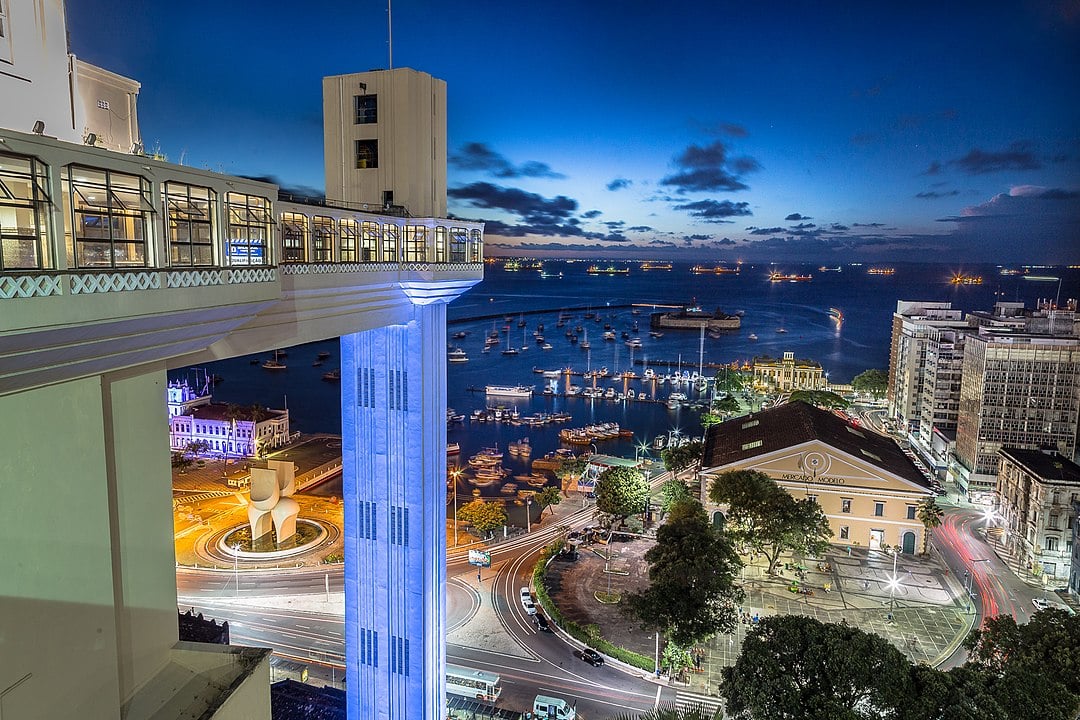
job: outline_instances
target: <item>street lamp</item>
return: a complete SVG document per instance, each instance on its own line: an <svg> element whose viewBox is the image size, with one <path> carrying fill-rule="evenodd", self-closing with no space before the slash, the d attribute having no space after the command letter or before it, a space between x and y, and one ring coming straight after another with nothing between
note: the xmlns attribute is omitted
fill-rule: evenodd
<svg viewBox="0 0 1080 720"><path fill-rule="evenodd" d="M239 541L232 546L234 553L234 596L238 597L238 592L239 588L238 581L238 557L241 546Z"/></svg>
<svg viewBox="0 0 1080 720"><path fill-rule="evenodd" d="M457 484L461 474L461 468L455 467L451 472L451 476L453 480L454 526L454 547L458 546L458 529L457 506L457 501L458 489Z"/></svg>
<svg viewBox="0 0 1080 720"><path fill-rule="evenodd" d="M531 512L530 514L531 507L532 497L533 496L529 495L525 497L526 503L526 513L527 529L527 533L531 533Z"/></svg>
<svg viewBox="0 0 1080 720"><path fill-rule="evenodd" d="M892 548L893 560L893 567L892 576L887 584L890 590L890 616L895 610L895 591L899 584L897 576L897 558L899 553L899 549L895 547Z"/></svg>
<svg viewBox="0 0 1080 720"><path fill-rule="evenodd" d="M660 674L659 667L659 631L657 631L655 635L655 644L654 667L654 672L656 677L659 678Z"/></svg>

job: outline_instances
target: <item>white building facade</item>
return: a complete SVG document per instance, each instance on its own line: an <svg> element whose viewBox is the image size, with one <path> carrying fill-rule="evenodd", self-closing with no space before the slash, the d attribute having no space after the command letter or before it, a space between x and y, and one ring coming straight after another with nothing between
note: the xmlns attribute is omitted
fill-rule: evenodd
<svg viewBox="0 0 1080 720"><path fill-rule="evenodd" d="M256 458L271 450L286 446L291 441L288 410L265 409L212 402L210 394L199 394L184 381L170 383L167 391L169 416L170 448L174 451L183 451L198 443L207 449L197 454L209 456Z"/></svg>

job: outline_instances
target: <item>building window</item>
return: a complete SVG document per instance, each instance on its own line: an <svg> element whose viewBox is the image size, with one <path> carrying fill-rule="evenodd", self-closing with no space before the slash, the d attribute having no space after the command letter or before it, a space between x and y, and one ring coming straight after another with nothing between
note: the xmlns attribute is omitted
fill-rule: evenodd
<svg viewBox="0 0 1080 720"><path fill-rule="evenodd" d="M147 266L147 237L153 205L150 196L150 183L141 176L119 173L108 170L72 165L67 168L65 180L65 198L70 204L72 233L75 249L75 262L78 267L124 267Z"/></svg>
<svg viewBox="0 0 1080 720"><path fill-rule="evenodd" d="M10 31L8 8L8 0L0 0L0 60L8 63L12 62L11 52Z"/></svg>
<svg viewBox="0 0 1080 720"><path fill-rule="evenodd" d="M851 508L852 500L849 498L841 498L841 513L851 513Z"/></svg>
<svg viewBox="0 0 1080 720"><path fill-rule="evenodd" d="M367 169L378 168L378 143L377 139L355 140L355 160L357 169Z"/></svg>
<svg viewBox="0 0 1080 720"><path fill-rule="evenodd" d="M230 265L269 265L269 256L267 250L267 243L270 233L270 202L267 198L239 193L227 193L226 206L228 222L228 261Z"/></svg>
<svg viewBox="0 0 1080 720"><path fill-rule="evenodd" d="M1059 542L1057 537L1049 536L1046 539L1046 551L1057 551Z"/></svg>
<svg viewBox="0 0 1080 720"><path fill-rule="evenodd" d="M377 95L373 94L366 94L354 96L355 110L355 124L372 124L377 123Z"/></svg>
<svg viewBox="0 0 1080 720"><path fill-rule="evenodd" d="M308 220L305 215L298 213L282 213L281 221L282 259L286 262L305 262L308 228Z"/></svg>
<svg viewBox="0 0 1080 720"><path fill-rule="evenodd" d="M204 266L213 264L213 225L212 218L216 195L210 188L167 182L164 187L164 200L170 247L170 264L174 266Z"/></svg>
<svg viewBox="0 0 1080 720"><path fill-rule="evenodd" d="M361 225L361 262L375 262L377 258L377 250L379 234L379 227L376 222L368 221L364 221Z"/></svg>
<svg viewBox="0 0 1080 720"><path fill-rule="evenodd" d="M912 505L907 505L906 510L906 518L910 520L916 519L916 506Z"/></svg>
<svg viewBox="0 0 1080 720"><path fill-rule="evenodd" d="M34 158L0 153L0 271L15 269L38 269L44 266L43 248L48 235L48 207L49 203L47 170L45 165ZM5 26L3 12L5 0L0 0L0 32Z"/></svg>
<svg viewBox="0 0 1080 720"><path fill-rule="evenodd" d="M340 250L340 262L355 262L357 259L357 250L358 224L356 220L348 219L340 219L339 224Z"/></svg>
<svg viewBox="0 0 1080 720"><path fill-rule="evenodd" d="M839 538L842 540L849 540L849 526L841 526L839 529Z"/></svg>
<svg viewBox="0 0 1080 720"><path fill-rule="evenodd" d="M742 444L741 448L743 451L763 446L763 441L759 439L754 441Z"/></svg>
<svg viewBox="0 0 1080 720"><path fill-rule="evenodd" d="M450 230L451 237L450 246L450 262L467 262L467 229L456 227Z"/></svg>
<svg viewBox="0 0 1080 720"><path fill-rule="evenodd" d="M756 419L741 423L741 429L745 430L755 426L759 425L759 420Z"/></svg>
<svg viewBox="0 0 1080 720"><path fill-rule="evenodd" d="M469 247L470 253L469 262L476 263L483 262L482 251L483 246L482 241L482 232L478 229L473 229L470 233L471 240Z"/></svg>
<svg viewBox="0 0 1080 720"><path fill-rule="evenodd" d="M404 227L404 262L424 262L427 260L426 235L427 228L423 226L416 226L410 225Z"/></svg>
<svg viewBox="0 0 1080 720"><path fill-rule="evenodd" d="M313 261L333 261L333 242L335 231L335 222L333 218L321 216L315 216L312 220Z"/></svg>
<svg viewBox="0 0 1080 720"><path fill-rule="evenodd" d="M435 242L434 246L435 254L434 262L441 263L447 262L448 250L448 235L447 228L442 226L435 227Z"/></svg>
<svg viewBox="0 0 1080 720"><path fill-rule="evenodd" d="M383 224L382 231L382 239L379 251L379 260L383 262L398 262L397 251L399 235L399 230L398 226L391 223Z"/></svg>
<svg viewBox="0 0 1080 720"><path fill-rule="evenodd" d="M880 502L875 502L874 515L879 517L884 515L884 503Z"/></svg>
<svg viewBox="0 0 1080 720"><path fill-rule="evenodd" d="M807 500L811 502L816 503L818 502L818 496L814 494L807 494Z"/></svg>

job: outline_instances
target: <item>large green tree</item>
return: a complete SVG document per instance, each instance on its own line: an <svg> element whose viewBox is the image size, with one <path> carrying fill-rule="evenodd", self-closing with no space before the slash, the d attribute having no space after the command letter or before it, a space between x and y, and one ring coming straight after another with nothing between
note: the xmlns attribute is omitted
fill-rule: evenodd
<svg viewBox="0 0 1080 720"><path fill-rule="evenodd" d="M893 709L904 705L910 686L910 661L884 638L845 625L829 624L805 616L773 616L765 618L747 637L735 666L724 668L721 694L726 701L728 716L739 720L869 720L897 716Z"/></svg>
<svg viewBox="0 0 1080 720"><path fill-rule="evenodd" d="M641 713L623 713L613 717L609 720L723 720L724 716L722 709L710 710L698 705L682 708L670 703L663 703L656 707Z"/></svg>
<svg viewBox="0 0 1080 720"><path fill-rule="evenodd" d="M561 503L562 497L561 491L558 487L548 486L535 494L534 501L542 508L551 508L554 514L553 507Z"/></svg>
<svg viewBox="0 0 1080 720"><path fill-rule="evenodd" d="M612 467L601 472L597 478L594 489L597 509L612 516L620 524L632 514L644 512L649 498L650 490L649 483L641 473L634 469L623 467Z"/></svg>
<svg viewBox="0 0 1080 720"><path fill-rule="evenodd" d="M868 369L853 378L851 385L857 393L868 394L872 395L876 399L880 399L886 394L888 386L888 375L887 371L878 369Z"/></svg>
<svg viewBox="0 0 1080 720"><path fill-rule="evenodd" d="M703 443L696 441L690 441L677 446L664 449L660 455L666 470L675 473L695 467L701 462L704 447Z"/></svg>
<svg viewBox="0 0 1080 720"><path fill-rule="evenodd" d="M665 513L669 512L674 504L680 501L692 499L692 494L685 482L678 478L671 478L663 483L660 488L660 510Z"/></svg>
<svg viewBox="0 0 1080 720"><path fill-rule="evenodd" d="M718 370L715 375L714 384L714 389L717 394L724 393L731 395L744 390L747 385L747 377L743 372L727 367Z"/></svg>
<svg viewBox="0 0 1080 720"><path fill-rule="evenodd" d="M925 498L918 506L917 514L919 521L924 525L924 531L922 549L922 554L927 555L928 551L933 529L939 527L942 523L944 518L944 514L942 510L936 503L934 498Z"/></svg>
<svg viewBox="0 0 1080 720"><path fill-rule="evenodd" d="M764 554L769 562L768 572L772 572L781 554L790 551L810 556L819 555L827 549L832 533L826 517L817 502L810 499L796 500L771 478L763 473L751 470L723 472L714 479L709 488L709 498L713 503L728 506L726 517L735 539Z"/></svg>
<svg viewBox="0 0 1080 720"><path fill-rule="evenodd" d="M733 631L736 625L737 607L745 595L735 581L742 564L729 536L713 528L702 505L694 499L684 499L673 505L665 523L658 528L656 544L644 555L649 567L649 587L642 592L629 595L626 605L646 627L659 629L674 645L685 648L704 641L718 633Z"/></svg>
<svg viewBox="0 0 1080 720"><path fill-rule="evenodd" d="M801 401L826 409L845 409L850 406L849 402L839 395L830 391L818 390L796 390L789 395L788 402Z"/></svg>
<svg viewBox="0 0 1080 720"><path fill-rule="evenodd" d="M457 515L459 520L473 526L478 532L489 533L496 529L505 525L507 521L507 513L502 503L496 502L488 502L479 499L471 502L459 508Z"/></svg>
<svg viewBox="0 0 1080 720"><path fill-rule="evenodd" d="M982 671L989 679L990 691L1001 706L1007 709L1011 717L1025 717L1052 720L1074 720L1080 713L1080 617L1059 609L1048 609L1037 612L1027 624L1017 625L1013 617L1004 615L986 620L981 629L974 630L964 642L969 654L968 667Z"/></svg>

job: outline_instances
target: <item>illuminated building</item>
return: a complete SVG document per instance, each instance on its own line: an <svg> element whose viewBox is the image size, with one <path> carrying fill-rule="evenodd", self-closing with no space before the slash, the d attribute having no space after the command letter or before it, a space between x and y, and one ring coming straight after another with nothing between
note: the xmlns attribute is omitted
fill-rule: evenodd
<svg viewBox="0 0 1080 720"><path fill-rule="evenodd" d="M178 642L168 426L162 412L167 370L342 336L342 394L346 428L346 516L354 532L360 516L372 539L353 553L379 548L377 564L360 565L388 600L388 631L378 637L379 666L350 677L349 695L368 704L351 708L350 717L437 718L442 716L445 426L445 304L482 278L482 225L415 212L439 208L437 182L426 201L412 199L409 162L381 180L397 207L281 201L273 184L181 166L144 151L134 110L139 83L88 67L68 54L63 3L3 2L4 40L0 47L0 376L0 475L13 480L0 507L6 544L0 559L0 594L4 610L0 678L4 717L269 717L269 667L266 650ZM126 121L106 128L97 118L103 104ZM408 108L392 104L379 121L389 123ZM380 157L393 158L401 149L390 143L379 148ZM356 556L346 563L355 584Z"/></svg>

